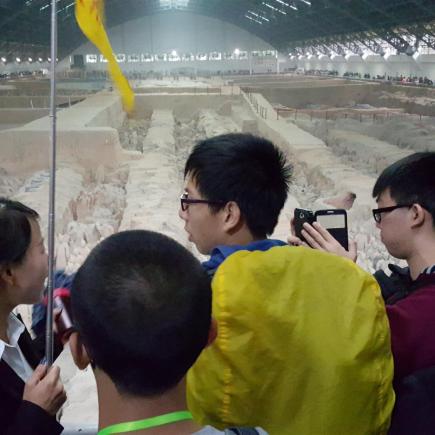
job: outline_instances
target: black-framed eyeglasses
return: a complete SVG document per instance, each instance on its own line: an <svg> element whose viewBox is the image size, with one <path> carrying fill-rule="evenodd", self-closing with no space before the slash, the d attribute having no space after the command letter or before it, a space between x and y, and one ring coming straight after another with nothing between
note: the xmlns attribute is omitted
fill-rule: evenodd
<svg viewBox="0 0 435 435"><path fill-rule="evenodd" d="M387 207L375 209L372 210L373 215L374 219L377 223L380 223L382 219L382 213L387 213L399 208L411 207L413 205L411 204L398 204L398 205Z"/></svg>
<svg viewBox="0 0 435 435"><path fill-rule="evenodd" d="M186 211L187 210L189 205L192 204L200 204L219 205L224 205L226 201L213 201L198 199L192 199L188 198L188 193L184 192L180 197L181 207L182 211Z"/></svg>

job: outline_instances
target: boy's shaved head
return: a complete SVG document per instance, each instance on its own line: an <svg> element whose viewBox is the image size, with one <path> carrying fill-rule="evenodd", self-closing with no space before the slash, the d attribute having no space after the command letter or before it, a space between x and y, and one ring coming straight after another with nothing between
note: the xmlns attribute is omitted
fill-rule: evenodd
<svg viewBox="0 0 435 435"><path fill-rule="evenodd" d="M198 261L182 246L168 237L150 231L137 230L122 232L111 236L95 247L75 276L72 291L72 304L74 321L93 364L105 372L112 380L121 393L139 396L150 396L163 393L178 384L193 364L207 343L211 320L211 292L209 279Z"/></svg>

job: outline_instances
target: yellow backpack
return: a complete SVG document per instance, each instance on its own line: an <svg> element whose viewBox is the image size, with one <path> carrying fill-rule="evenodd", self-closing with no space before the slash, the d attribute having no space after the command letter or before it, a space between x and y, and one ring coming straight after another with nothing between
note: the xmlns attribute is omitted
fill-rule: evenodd
<svg viewBox="0 0 435 435"><path fill-rule="evenodd" d="M308 248L284 246L271 248L267 251L238 251L227 258L218 268L212 282L213 296L213 315L218 324L218 336L215 342L202 353L188 375L188 406L198 422L220 428L235 426L260 426L273 435L360 435L383 434L387 432L394 403L394 393L392 388L393 368L388 321L378 285L373 277L348 260Z"/></svg>

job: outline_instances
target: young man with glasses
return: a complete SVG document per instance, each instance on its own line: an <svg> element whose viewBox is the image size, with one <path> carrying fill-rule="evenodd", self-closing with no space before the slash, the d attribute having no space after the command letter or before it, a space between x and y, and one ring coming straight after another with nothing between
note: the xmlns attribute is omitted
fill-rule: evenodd
<svg viewBox="0 0 435 435"><path fill-rule="evenodd" d="M348 261L308 249L290 247L284 242L267 238L272 234L287 197L291 173L284 154L268 140L246 134L227 134L203 140L194 147L185 165L185 186L179 213L190 240L202 254L211 256L202 266L213 278L213 313L218 325L217 341L202 354L188 376L189 407L198 421L220 427L229 423L236 426L261 426L271 434L358 433L385 433L394 401L391 383L393 371L386 314L382 307L379 289L373 277ZM355 313L364 313L364 322L355 321ZM355 359L355 354L365 355Z"/></svg>
<svg viewBox="0 0 435 435"><path fill-rule="evenodd" d="M389 277L382 271L377 271L375 275L382 287L391 329L393 354L395 362L395 383L398 390L398 414L407 416L396 425L393 419L394 433L430 433L417 431L415 424L410 432L405 432L411 428L409 421L430 425L425 418L415 418L416 412L406 412L417 404L416 399L412 395L424 394L425 403L418 403L418 410L427 409L428 404L435 405L435 211L435 152L423 152L411 155L387 167L378 178L373 189L373 196L376 200L379 208L372 211L382 241L391 255L396 258L406 260L409 268L403 269L390 265L392 273ZM316 224L314 228L306 224L304 235L310 242L311 246L356 259L356 255L343 252L327 231ZM428 378L428 370L431 374Z"/></svg>
<svg viewBox="0 0 435 435"><path fill-rule="evenodd" d="M276 226L279 214L286 200L291 176L291 167L286 165L285 156L271 143L264 139L245 134L229 134L208 139L198 144L190 155L185 166L185 188L181 198L180 217L185 223L185 228L190 241L194 243L201 254L212 256L211 263L203 264L211 274L216 268L216 260L225 258L228 254L226 246L245 246L252 243L254 248L268 249L273 246L284 245L283 242L267 239Z"/></svg>

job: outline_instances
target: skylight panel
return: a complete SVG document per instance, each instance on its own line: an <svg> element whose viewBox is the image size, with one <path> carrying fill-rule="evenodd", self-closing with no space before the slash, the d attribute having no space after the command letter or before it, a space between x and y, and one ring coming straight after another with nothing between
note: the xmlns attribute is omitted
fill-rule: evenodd
<svg viewBox="0 0 435 435"><path fill-rule="evenodd" d="M189 0L160 0L160 7L164 9L180 9L185 8L188 6Z"/></svg>
<svg viewBox="0 0 435 435"><path fill-rule="evenodd" d="M264 17L264 16L252 11L248 10L248 14L250 14L257 18L258 19L268 22L271 21L268 18Z"/></svg>
<svg viewBox="0 0 435 435"><path fill-rule="evenodd" d="M257 18L252 17L247 14L245 14L245 18L249 19L249 20L257 23L261 25L264 24L261 21L256 19Z"/></svg>
<svg viewBox="0 0 435 435"><path fill-rule="evenodd" d="M284 15L288 14L284 11L278 8L273 6L270 4L266 2L262 2L263 5L273 10L274 11L278 12Z"/></svg>
<svg viewBox="0 0 435 435"><path fill-rule="evenodd" d="M49 2L44 5L40 7L40 11L42 11L50 7L51 7L51 2ZM56 3L58 3L62 0L56 0Z"/></svg>

